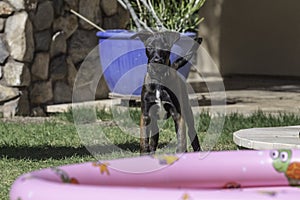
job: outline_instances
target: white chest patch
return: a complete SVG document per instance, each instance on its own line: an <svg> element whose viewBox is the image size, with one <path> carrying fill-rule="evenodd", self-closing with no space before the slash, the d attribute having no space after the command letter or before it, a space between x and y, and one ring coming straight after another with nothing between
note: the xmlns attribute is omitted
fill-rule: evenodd
<svg viewBox="0 0 300 200"><path fill-rule="evenodd" d="M160 101L160 91L158 90L156 90L156 100L159 101Z"/></svg>
<svg viewBox="0 0 300 200"><path fill-rule="evenodd" d="M166 113L166 111L164 110L160 96L160 91L158 90L156 90L156 99L155 101L159 108L158 109L158 113L157 113L160 119L163 119Z"/></svg>

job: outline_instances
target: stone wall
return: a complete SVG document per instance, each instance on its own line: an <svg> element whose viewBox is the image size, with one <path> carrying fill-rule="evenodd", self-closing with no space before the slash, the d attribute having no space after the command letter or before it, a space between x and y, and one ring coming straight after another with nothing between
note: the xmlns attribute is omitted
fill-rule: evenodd
<svg viewBox="0 0 300 200"><path fill-rule="evenodd" d="M24 115L45 115L44 109L46 105L53 104L71 102L72 98L72 90L77 71L84 59L91 50L96 47L98 40L96 36L97 29L70 13L67 9L71 8L89 19L104 29L125 28L129 22L129 13L120 6L116 0L4 0L0 1L0 112L6 116L14 115L17 109L17 114ZM104 98L108 95L108 90L104 81L100 80L99 88L96 98Z"/></svg>

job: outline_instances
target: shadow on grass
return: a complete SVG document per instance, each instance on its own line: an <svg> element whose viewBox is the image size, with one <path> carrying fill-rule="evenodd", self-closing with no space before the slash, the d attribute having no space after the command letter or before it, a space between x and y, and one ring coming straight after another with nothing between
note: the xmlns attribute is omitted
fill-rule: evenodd
<svg viewBox="0 0 300 200"><path fill-rule="evenodd" d="M51 159L61 159L74 156L86 156L90 155L90 154L85 147L73 148L75 147L56 147L48 146L26 147L22 147L7 146L3 147L0 147L0 153L1 157L4 157L18 159L42 160L53 158Z"/></svg>
<svg viewBox="0 0 300 200"><path fill-rule="evenodd" d="M84 157L93 155L88 151L90 150L94 153L103 155L108 154L119 152L121 153L122 150L137 152L139 151L139 143L123 143L125 144L120 144L116 146L115 145L97 146L91 146L87 148L83 146L81 147L62 147L44 146L22 147L8 146L0 147L0 159L4 157L8 158L21 159L39 160L54 159L62 159L69 158L75 156Z"/></svg>
<svg viewBox="0 0 300 200"><path fill-rule="evenodd" d="M121 155L125 151L129 152L138 153L140 149L139 143L132 142L134 143L127 143L115 145L109 145L101 146L101 145L85 147L84 146L78 147L62 147L44 146L22 147L8 146L0 147L0 159L4 157L8 158L19 159L42 160L50 159L54 159L58 160L61 159L70 158L74 156L84 157L96 155L103 155L115 153L120 153ZM169 144L167 143L160 143L157 148L163 148Z"/></svg>

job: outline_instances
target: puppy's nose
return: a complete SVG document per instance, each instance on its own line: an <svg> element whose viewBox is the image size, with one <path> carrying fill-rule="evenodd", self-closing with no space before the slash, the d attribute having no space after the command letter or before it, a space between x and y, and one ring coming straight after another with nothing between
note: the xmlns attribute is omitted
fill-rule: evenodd
<svg viewBox="0 0 300 200"><path fill-rule="evenodd" d="M161 59L159 58L154 58L154 62L160 63L161 61Z"/></svg>
<svg viewBox="0 0 300 200"><path fill-rule="evenodd" d="M163 64L164 60L164 59L159 56L155 56L152 61L155 63Z"/></svg>

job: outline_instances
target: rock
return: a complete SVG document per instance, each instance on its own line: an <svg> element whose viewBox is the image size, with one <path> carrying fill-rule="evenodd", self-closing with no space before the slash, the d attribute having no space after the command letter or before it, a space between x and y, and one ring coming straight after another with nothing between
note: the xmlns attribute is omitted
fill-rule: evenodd
<svg viewBox="0 0 300 200"><path fill-rule="evenodd" d="M64 0L67 5L69 8L74 10L77 11L79 6L79 0Z"/></svg>
<svg viewBox="0 0 300 200"><path fill-rule="evenodd" d="M118 9L118 4L117 0L101 0L101 7L103 11L106 16L111 16L117 13Z"/></svg>
<svg viewBox="0 0 300 200"><path fill-rule="evenodd" d="M0 17L7 16L11 15L14 11L13 7L9 4L3 1L0 1Z"/></svg>
<svg viewBox="0 0 300 200"><path fill-rule="evenodd" d="M101 99L109 97L108 96L109 90L103 76L99 77L103 74L101 68L99 64L100 62L98 50L93 50L88 56L82 64L80 70L80 77L77 77L76 84L79 85L85 85L89 88L86 90L91 90L94 94L91 96L97 99Z"/></svg>
<svg viewBox="0 0 300 200"><path fill-rule="evenodd" d="M54 90L54 103L67 103L72 102L72 93L70 88L66 83L59 81L55 83Z"/></svg>
<svg viewBox="0 0 300 200"><path fill-rule="evenodd" d="M62 0L52 0L53 2L54 15L57 17L63 15L64 13L64 1Z"/></svg>
<svg viewBox="0 0 300 200"><path fill-rule="evenodd" d="M1 80L3 75L2 71L2 67L0 65L0 80Z"/></svg>
<svg viewBox="0 0 300 200"><path fill-rule="evenodd" d="M25 7L26 11L35 12L37 8L37 6L39 2L39 0L26 0L25 3ZM15 0L10 0L13 1Z"/></svg>
<svg viewBox="0 0 300 200"><path fill-rule="evenodd" d="M41 107L36 107L32 109L32 116L35 117L46 117L46 114L43 108Z"/></svg>
<svg viewBox="0 0 300 200"><path fill-rule="evenodd" d="M36 30L39 31L43 30L48 29L51 27L54 17L54 12L53 5L51 1L44 1L46 2L39 3L37 9L35 16L33 20L33 23Z"/></svg>
<svg viewBox="0 0 300 200"><path fill-rule="evenodd" d="M119 21L120 17L117 15L116 15L109 17L105 17L103 23L103 29L115 29L120 28L119 25L120 24Z"/></svg>
<svg viewBox="0 0 300 200"><path fill-rule="evenodd" d="M49 50L52 39L51 34L49 30L45 30L45 31L38 32L34 34L35 45L36 45L35 47L36 51L47 51Z"/></svg>
<svg viewBox="0 0 300 200"><path fill-rule="evenodd" d="M0 18L0 32L3 32L4 31L5 23L5 18Z"/></svg>
<svg viewBox="0 0 300 200"><path fill-rule="evenodd" d="M17 11L25 9L25 0L7 0Z"/></svg>
<svg viewBox="0 0 300 200"><path fill-rule="evenodd" d="M64 55L57 57L52 60L50 66L51 79L54 81L61 80L67 77L67 67L66 56Z"/></svg>
<svg viewBox="0 0 300 200"><path fill-rule="evenodd" d="M23 89L25 90L21 90L21 94L18 104L18 108L17 115L26 116L30 115L30 106L29 95L27 89Z"/></svg>
<svg viewBox="0 0 300 200"><path fill-rule="evenodd" d="M75 65L80 62L83 61L86 56L95 48L97 48L98 40L97 36L96 35L96 31L77 30L70 39L69 48L69 54L72 60L72 61Z"/></svg>
<svg viewBox="0 0 300 200"><path fill-rule="evenodd" d="M28 14L25 12L21 12L11 16L6 20L5 29L6 38L8 45L10 49L10 55L16 60L24 62L31 62L33 57L34 47L33 33L32 29L32 25L29 19L28 18Z"/></svg>
<svg viewBox="0 0 300 200"><path fill-rule="evenodd" d="M96 88L97 80L101 74L101 71L96 71L99 69L99 65L95 65L96 61L92 56L90 56L81 64L80 69L80 74L78 74L78 76L76 80L76 85L78 86L83 85L88 87L89 88L92 90L95 90ZM91 85L89 86L86 85Z"/></svg>
<svg viewBox="0 0 300 200"><path fill-rule="evenodd" d="M5 118L10 118L15 116L17 111L18 107L19 98L17 98L10 101L6 102L5 102L2 109L4 119Z"/></svg>
<svg viewBox="0 0 300 200"><path fill-rule="evenodd" d="M118 22L119 20L119 28L124 29L127 27L130 21L131 16L130 15L129 11L125 9L119 4L118 5L118 14L117 14L119 17Z"/></svg>
<svg viewBox="0 0 300 200"><path fill-rule="evenodd" d="M67 42L64 33L59 31L60 32L56 32L52 37L52 41L50 50L50 54L51 58L61 54L65 54L67 51Z"/></svg>
<svg viewBox="0 0 300 200"><path fill-rule="evenodd" d="M124 9L121 5L118 5L118 13L115 15L109 17L105 17L103 23L103 28L106 29L125 29L130 21L130 15L128 11Z"/></svg>
<svg viewBox="0 0 300 200"><path fill-rule="evenodd" d="M77 73L77 70L70 57L67 57L67 61L66 59L67 63L68 73L67 78L68 84L72 89L75 82Z"/></svg>
<svg viewBox="0 0 300 200"><path fill-rule="evenodd" d="M52 82L50 81L46 82L39 82L34 84L32 89L30 93L30 99L32 104L37 104L37 105L49 102L50 101L53 99Z"/></svg>
<svg viewBox="0 0 300 200"><path fill-rule="evenodd" d="M0 104L4 102L8 101L15 98L19 96L19 92L18 89L4 86L0 84Z"/></svg>
<svg viewBox="0 0 300 200"><path fill-rule="evenodd" d="M37 53L35 58L31 69L31 74L32 72L33 78L32 76L33 81L38 80L47 80L48 78L49 65L50 59L49 53Z"/></svg>
<svg viewBox="0 0 300 200"><path fill-rule="evenodd" d="M27 64L19 62L13 60L9 60L5 65L3 69L4 77L5 81L8 86L20 87L25 86L29 86L31 81L30 70L29 72L28 66Z"/></svg>
<svg viewBox="0 0 300 200"><path fill-rule="evenodd" d="M3 40L3 38L1 34L0 36L0 64L4 64L4 63L8 57L9 55L9 53Z"/></svg>
<svg viewBox="0 0 300 200"><path fill-rule="evenodd" d="M65 38L67 39L77 30L78 26L78 21L76 16L72 15L68 15L64 17L60 17L54 20L53 25L53 30L54 32L61 31L65 34Z"/></svg>
<svg viewBox="0 0 300 200"><path fill-rule="evenodd" d="M102 78L100 79L97 87L96 92L95 98L98 99L103 99L108 98L109 90L109 89L105 80L104 77L100 77Z"/></svg>
<svg viewBox="0 0 300 200"><path fill-rule="evenodd" d="M85 86L81 86L83 87L77 85L77 87L75 88L73 88L73 93L72 102L74 103L90 101L95 101L95 95L94 91L91 90L88 86L89 85Z"/></svg>
<svg viewBox="0 0 300 200"><path fill-rule="evenodd" d="M80 0L79 5L79 13L94 23L101 26L102 21L102 17L100 4L100 0ZM94 27L89 24L81 19L80 18L79 23L81 28L89 30L93 29Z"/></svg>
<svg viewBox="0 0 300 200"><path fill-rule="evenodd" d="M103 78L99 79L101 75L101 68L99 64L99 58L98 51L92 51L86 59L82 64L80 69L80 73L76 78L76 85L74 85L73 92L73 101L75 102L88 101L107 97L108 95L108 89L105 82Z"/></svg>

